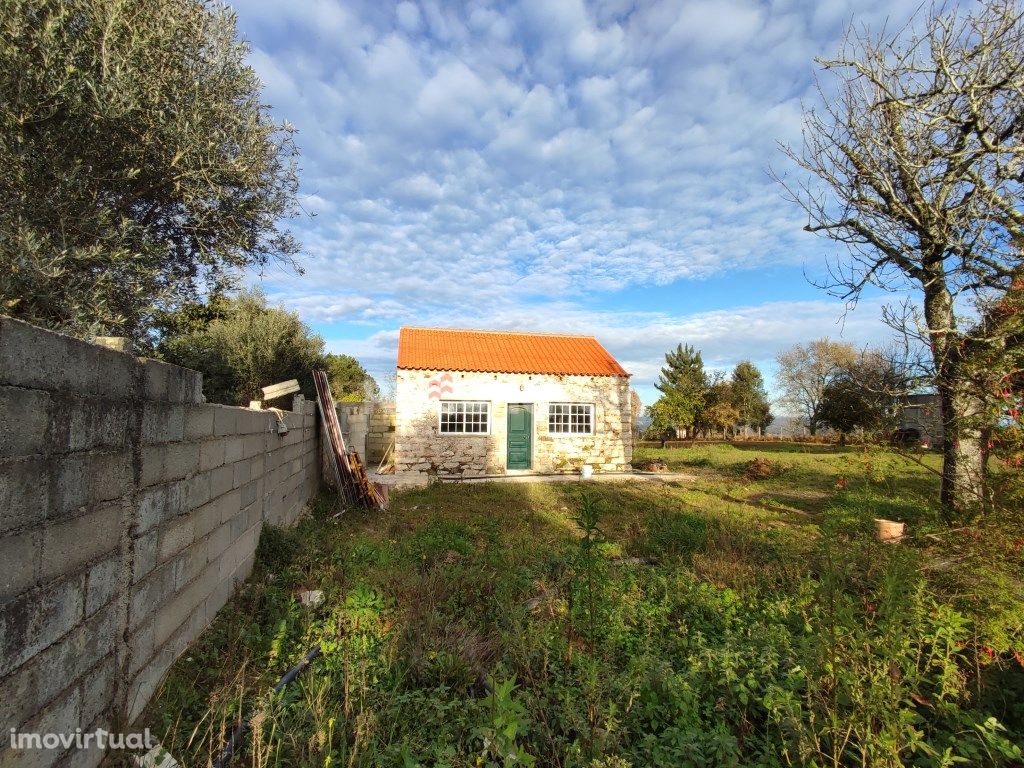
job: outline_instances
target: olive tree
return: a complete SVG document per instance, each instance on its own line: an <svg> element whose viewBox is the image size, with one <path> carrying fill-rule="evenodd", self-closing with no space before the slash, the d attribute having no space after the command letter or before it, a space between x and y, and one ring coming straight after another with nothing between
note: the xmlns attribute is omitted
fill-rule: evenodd
<svg viewBox="0 0 1024 768"><path fill-rule="evenodd" d="M868 285L915 293L921 298L920 332L929 349L944 422L942 500L955 513L965 513L985 498L984 400L972 381L972 372L984 369L993 350L1020 336L1020 316L1006 324L987 320L986 308L997 306L1023 271L1024 211L1021 204L1024 179L1024 29L1021 5L1014 0L989 0L967 10L939 6L924 10L905 30L877 35L851 28L837 57L819 62L829 76L820 82L821 106L806 111L803 146L785 150L804 173L782 183L808 216L806 229L844 244L846 253L832 264L827 288L853 302Z"/></svg>
<svg viewBox="0 0 1024 768"><path fill-rule="evenodd" d="M296 214L297 154L291 125L275 123L261 98L261 83L246 62L248 47L237 38L234 14L226 7L197 0L6 0L0 7L0 266L0 312L79 335L106 333L142 339L155 313L231 287L241 269L283 262L293 267L298 247L281 222Z"/></svg>
<svg viewBox="0 0 1024 768"><path fill-rule="evenodd" d="M242 405L261 397L261 387L292 379L298 380L305 395L315 397L311 370L324 367L323 340L301 321L297 314L278 307L268 306L265 297L258 291L243 291L237 296L223 301L217 317L204 326L162 340L156 348L156 355L169 362L203 372L204 394L209 401L224 404Z"/></svg>

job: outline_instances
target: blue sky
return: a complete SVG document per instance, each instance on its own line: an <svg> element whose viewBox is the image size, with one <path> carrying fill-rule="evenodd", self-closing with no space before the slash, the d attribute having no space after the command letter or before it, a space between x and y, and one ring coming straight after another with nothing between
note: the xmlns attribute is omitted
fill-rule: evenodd
<svg viewBox="0 0 1024 768"><path fill-rule="evenodd" d="M833 245L802 231L804 218L768 176L769 166L788 171L777 144L800 142L801 104L815 104L813 57L835 53L843 27L852 19L875 28L906 20L918 2L747 2L743 0L621 1L531 0L513 3L366 2L237 0L238 24L275 115L296 125L302 156L302 205L311 215L293 224L305 252L302 278L271 269L261 282L272 299L298 311L325 339L330 350L355 355L377 376L393 371L398 329L403 324L588 333L597 336L630 372L645 404L655 399L654 382L665 351L684 341L702 350L707 365L724 369L751 358L771 377L775 354L794 343L828 335L862 345L888 337L879 317L884 296L868 296L851 314L804 278L822 274Z"/></svg>

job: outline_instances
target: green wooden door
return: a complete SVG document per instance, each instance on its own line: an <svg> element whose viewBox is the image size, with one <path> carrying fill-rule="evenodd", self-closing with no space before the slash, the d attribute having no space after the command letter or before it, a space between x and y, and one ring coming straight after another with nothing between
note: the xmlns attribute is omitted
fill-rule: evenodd
<svg viewBox="0 0 1024 768"><path fill-rule="evenodd" d="M530 469L532 465L532 406L525 404L508 404L507 453L507 469Z"/></svg>

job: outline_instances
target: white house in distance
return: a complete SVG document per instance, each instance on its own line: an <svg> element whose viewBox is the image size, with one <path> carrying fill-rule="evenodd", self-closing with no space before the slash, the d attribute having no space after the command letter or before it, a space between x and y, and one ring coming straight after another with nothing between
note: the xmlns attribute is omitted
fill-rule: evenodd
<svg viewBox="0 0 1024 768"><path fill-rule="evenodd" d="M441 476L464 477L518 473L576 472L588 464L597 472L629 469L632 456L632 438L629 375L593 336L405 327L400 329L397 371L394 461L396 473L427 473Z"/></svg>

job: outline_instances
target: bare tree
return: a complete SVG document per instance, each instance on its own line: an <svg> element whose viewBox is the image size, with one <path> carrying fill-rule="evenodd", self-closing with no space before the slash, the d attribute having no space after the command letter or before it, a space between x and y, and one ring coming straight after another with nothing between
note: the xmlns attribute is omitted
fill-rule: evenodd
<svg viewBox="0 0 1024 768"><path fill-rule="evenodd" d="M838 372L851 366L856 357L856 351L852 345L823 338L804 345L799 344L779 354L777 358L779 369L776 378L783 395L779 402L790 410L801 414L811 434L815 435L819 424L819 411L826 387Z"/></svg>
<svg viewBox="0 0 1024 768"><path fill-rule="evenodd" d="M933 357L934 383L940 397L944 423L942 500L956 513L965 512L985 498L984 404L970 373L984 367L985 356L1014 336L1003 324L986 321L986 307L997 306L1022 274L1024 151L1024 28L1019 1L993 0L968 11L932 7L897 34L849 30L837 59L818 61L837 81L837 91L818 83L824 108L806 110L803 147L784 150L807 174L802 181L782 181L789 194L808 213L807 229L847 245L848 255L833 263L826 288L853 302L871 284L890 290L913 289L923 297L923 333ZM988 333L999 327L999 339Z"/></svg>

